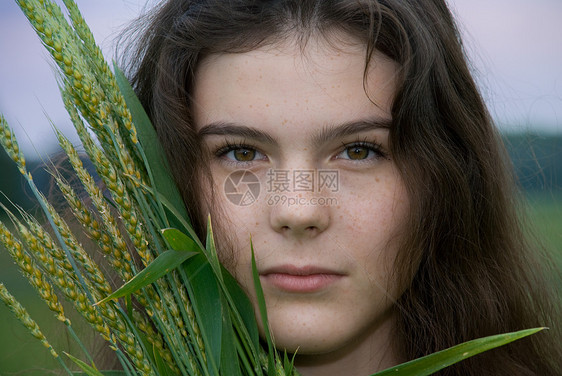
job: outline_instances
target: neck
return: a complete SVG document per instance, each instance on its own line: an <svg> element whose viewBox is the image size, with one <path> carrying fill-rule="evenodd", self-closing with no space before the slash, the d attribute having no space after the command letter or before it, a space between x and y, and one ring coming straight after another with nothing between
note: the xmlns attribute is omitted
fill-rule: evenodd
<svg viewBox="0 0 562 376"><path fill-rule="evenodd" d="M394 315L388 315L390 316L374 327L367 330L363 336L335 351L323 354L304 354L295 356L295 365L299 372L304 376L314 376L318 375L327 376L335 375L366 376L393 366L405 361L399 355L395 347L394 334Z"/></svg>

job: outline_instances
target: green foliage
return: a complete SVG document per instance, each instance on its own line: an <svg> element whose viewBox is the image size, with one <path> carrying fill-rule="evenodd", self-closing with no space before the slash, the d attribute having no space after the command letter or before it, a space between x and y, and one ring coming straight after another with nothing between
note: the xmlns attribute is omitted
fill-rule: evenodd
<svg viewBox="0 0 562 376"><path fill-rule="evenodd" d="M131 111L134 124L137 126L139 142L143 147L139 149L143 152L143 160L146 165L152 181L154 192L158 192L162 197L155 197L156 200L161 200L167 203L165 217L170 218L171 222L167 225L181 229L184 231L189 231L189 226L184 226L180 219L189 220L186 210L177 188L170 174L168 166L165 158L163 149L158 141L158 137L145 111L125 76L115 63L114 68L117 82L126 102L127 106ZM171 208L176 208L173 212Z"/></svg>
<svg viewBox="0 0 562 376"><path fill-rule="evenodd" d="M448 349L396 366L375 374L374 376L401 375L402 376L423 376L430 375L438 371L462 360L480 353L525 337L537 333L545 328L536 328L516 332L487 337L466 342Z"/></svg>
<svg viewBox="0 0 562 376"><path fill-rule="evenodd" d="M272 342L271 334L269 328L267 324L268 320L267 315L267 311L265 301L264 294L259 282L259 275L258 273L254 255L253 245L251 242L252 262L252 274L254 283L256 287L256 293L258 301L259 309L260 313L268 346L268 355L267 360L268 364L268 376L275 376L274 369L275 360L273 354L274 356L274 350Z"/></svg>
<svg viewBox="0 0 562 376"><path fill-rule="evenodd" d="M153 283L160 278L168 274L173 270L180 266L184 261L196 254L196 252L188 252L181 250L168 250L161 254L151 263L120 288L97 303L95 304L103 304L111 300L127 296Z"/></svg>
<svg viewBox="0 0 562 376"><path fill-rule="evenodd" d="M93 366L91 366L77 358L69 354L66 354L69 358L83 370L86 375L91 376L107 376L107 373L103 373L99 371Z"/></svg>

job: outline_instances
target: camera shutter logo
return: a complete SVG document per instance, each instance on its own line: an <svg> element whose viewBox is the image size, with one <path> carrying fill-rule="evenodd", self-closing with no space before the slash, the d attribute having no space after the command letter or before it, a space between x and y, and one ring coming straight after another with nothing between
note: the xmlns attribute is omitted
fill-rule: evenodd
<svg viewBox="0 0 562 376"><path fill-rule="evenodd" d="M255 174L248 170L238 170L231 173L225 180L224 187L225 194L229 201L238 206L248 206L254 203L258 198L260 191L260 183L258 178Z"/></svg>

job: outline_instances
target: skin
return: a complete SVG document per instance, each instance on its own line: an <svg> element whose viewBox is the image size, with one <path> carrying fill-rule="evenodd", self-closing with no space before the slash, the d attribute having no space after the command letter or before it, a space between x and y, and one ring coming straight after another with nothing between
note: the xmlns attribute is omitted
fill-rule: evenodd
<svg viewBox="0 0 562 376"><path fill-rule="evenodd" d="M216 233L230 236L217 239L220 253L232 256L228 267L255 302L251 271L250 235L253 244L258 268L266 299L270 326L277 348L297 353L296 366L305 375L366 375L401 362L392 344L395 315L393 303L402 292L393 276L393 266L409 205L404 186L389 153L388 127L391 123L390 110L395 91L396 63L377 51L370 63L367 86L363 80L365 50L351 38L341 35L329 42L311 38L305 46L290 43L268 46L246 53L211 55L202 62L196 77L194 95L195 125L210 153L209 171L214 185L203 189L208 193L213 192L213 204L205 207L211 214ZM268 192L268 169L279 170L337 170L339 174L337 193L327 189L310 191L290 191L281 193L288 201L275 203L275 192ZM233 171L249 170L259 178L261 190L258 198L252 205L242 206L233 204L224 193L224 182ZM332 199L324 205L309 204L316 199Z"/></svg>

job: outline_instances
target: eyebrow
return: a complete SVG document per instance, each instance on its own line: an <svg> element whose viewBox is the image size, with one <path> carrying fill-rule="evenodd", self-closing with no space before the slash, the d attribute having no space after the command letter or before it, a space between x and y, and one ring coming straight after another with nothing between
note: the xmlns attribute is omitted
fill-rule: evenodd
<svg viewBox="0 0 562 376"><path fill-rule="evenodd" d="M269 144L276 144L278 143L276 139L267 133L260 130L239 124L227 122L213 122L202 127L198 134L198 135L202 137L210 135L220 135L239 136L239 137L251 139L263 142Z"/></svg>
<svg viewBox="0 0 562 376"><path fill-rule="evenodd" d="M311 137L311 143L314 147L318 147L325 143L335 139L340 138L359 133L379 129L383 129L388 130L392 124L392 119L376 117L365 119L355 120L344 123L325 126L321 131ZM258 129L235 123L229 122L212 122L202 127L198 133L202 137L212 135L221 135L236 136L254 140L273 145L279 144L277 139L269 134Z"/></svg>
<svg viewBox="0 0 562 376"><path fill-rule="evenodd" d="M325 143L335 139L341 138L363 132L379 129L389 130L393 124L391 119L375 117L377 118L372 118L356 120L340 124L326 126L317 134L312 136L311 143L314 147L318 147Z"/></svg>

